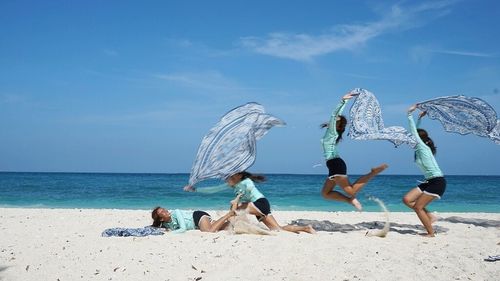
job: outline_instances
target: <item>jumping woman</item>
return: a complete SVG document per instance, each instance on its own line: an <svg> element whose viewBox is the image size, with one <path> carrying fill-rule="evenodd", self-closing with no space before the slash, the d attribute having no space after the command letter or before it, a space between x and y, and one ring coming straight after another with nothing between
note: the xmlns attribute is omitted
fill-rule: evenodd
<svg viewBox="0 0 500 281"><path fill-rule="evenodd" d="M341 114L345 107L348 100L355 96L355 94L347 93L342 99L333 112L329 122L321 124L321 128L326 128L325 136L321 139L327 168L329 172L322 189L321 193L323 197L330 200L334 200L346 202L352 205L361 212L363 206L356 198L357 193L374 177L389 166L384 164L374 168L367 174L361 177L352 184L349 181L347 174L347 167L345 162L339 155L337 148L338 143L341 140L347 124L347 119ZM336 185L340 186L347 195L334 190Z"/></svg>

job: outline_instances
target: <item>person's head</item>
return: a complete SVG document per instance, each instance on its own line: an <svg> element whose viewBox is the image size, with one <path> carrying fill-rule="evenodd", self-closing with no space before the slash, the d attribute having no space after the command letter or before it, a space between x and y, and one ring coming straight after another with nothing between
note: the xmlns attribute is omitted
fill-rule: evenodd
<svg viewBox="0 0 500 281"><path fill-rule="evenodd" d="M266 179L266 177L262 175L255 175L245 171L243 171L232 175L226 179L226 183L227 181L228 185L233 186L237 184L241 181L245 179L249 178L254 181L259 182L264 182Z"/></svg>
<svg viewBox="0 0 500 281"><path fill-rule="evenodd" d="M436 154L436 147L433 141L429 136L426 130L422 129L417 129L418 134L421 139L431 150L433 154Z"/></svg>
<svg viewBox="0 0 500 281"><path fill-rule="evenodd" d="M158 206L159 207L154 208L151 214L153 221L152 227L160 227L163 221L164 222L170 222L171 220L171 215L169 211L163 208Z"/></svg>
<svg viewBox="0 0 500 281"><path fill-rule="evenodd" d="M338 143L342 138L342 136L346 128L347 123L347 119L342 115L340 115L336 117L336 130L338 134L338 138L336 139L336 143ZM329 126L330 125L326 122L320 125L321 128L325 128Z"/></svg>

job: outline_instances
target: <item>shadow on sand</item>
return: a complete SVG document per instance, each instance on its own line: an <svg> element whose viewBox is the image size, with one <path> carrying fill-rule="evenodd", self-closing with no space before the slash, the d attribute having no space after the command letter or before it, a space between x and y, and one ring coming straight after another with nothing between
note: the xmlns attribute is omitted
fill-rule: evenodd
<svg viewBox="0 0 500 281"><path fill-rule="evenodd" d="M385 222L381 221L365 222L354 224L340 224L325 220L321 221L315 220L302 219L292 220L291 224L300 225L310 225L317 231L338 232L345 233L355 231L365 230L382 229L384 226ZM390 223L390 231L396 232L402 234L416 234L421 233L425 231L424 227L421 225L404 224L394 223ZM434 226L435 233L443 233L448 231L448 229L444 227L438 226Z"/></svg>
<svg viewBox="0 0 500 281"><path fill-rule="evenodd" d="M10 267L8 266L0 266L0 272L1 272L7 269L8 268Z"/></svg>
<svg viewBox="0 0 500 281"><path fill-rule="evenodd" d="M443 218L438 221L444 221L452 223L456 223L469 224L477 226L486 227L484 228L491 227L500 227L500 221L496 220L479 219L475 218L466 218L455 216L451 216L453 217Z"/></svg>
<svg viewBox="0 0 500 281"><path fill-rule="evenodd" d="M384 226L385 222L381 221L365 222L354 224L342 224L336 223L326 220L321 221L305 219L296 219L290 224L299 225L310 225L317 231L338 232L345 233L355 231L365 230L382 229ZM466 218L455 216L444 218L439 219L440 222L458 223L467 224L488 228L489 227L500 227L500 221L483 219L470 218ZM396 232L402 234L417 234L426 231L422 225L404 224L390 222L390 231ZM436 233L443 233L448 231L449 229L435 224L433 227Z"/></svg>
<svg viewBox="0 0 500 281"><path fill-rule="evenodd" d="M0 265L0 280L4 280L2 276L2 272L9 268L9 266L4 266Z"/></svg>

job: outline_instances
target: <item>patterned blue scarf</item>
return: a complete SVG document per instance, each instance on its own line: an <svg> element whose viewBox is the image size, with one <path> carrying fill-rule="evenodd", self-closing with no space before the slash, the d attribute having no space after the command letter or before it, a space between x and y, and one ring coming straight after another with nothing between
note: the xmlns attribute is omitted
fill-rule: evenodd
<svg viewBox="0 0 500 281"><path fill-rule="evenodd" d="M481 137L486 137L492 139L496 144L500 144L500 120L497 119L497 115L494 109L487 103L483 100L475 97L468 97L461 95L451 96L441 97L418 103L417 106L421 111L426 111L429 118L437 120L443 125L445 131L450 132L458 133L463 135L468 134L474 134Z"/></svg>
<svg viewBox="0 0 500 281"><path fill-rule="evenodd" d="M400 126L395 126L385 127L382 117L379 103L374 94L365 89L357 88L350 92L358 95L350 110L350 119L351 123L348 135L353 139L358 140L387 140L393 143L396 147L404 143L409 144L413 149L416 145L416 141L412 135L404 128Z"/></svg>
<svg viewBox="0 0 500 281"><path fill-rule="evenodd" d="M211 178L225 179L234 174L245 170L251 166L254 162L256 157L256 141L261 138L274 126L284 126L285 122L271 115L265 113L264 107L257 103L247 103L247 104L237 107L225 114L221 119L208 133L203 139L199 148L196 158L192 167L189 181L189 185L193 186L198 182Z"/></svg>

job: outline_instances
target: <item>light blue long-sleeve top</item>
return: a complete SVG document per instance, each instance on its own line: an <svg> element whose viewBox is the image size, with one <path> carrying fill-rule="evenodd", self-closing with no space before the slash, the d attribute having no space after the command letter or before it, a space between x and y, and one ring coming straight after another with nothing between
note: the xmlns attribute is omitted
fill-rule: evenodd
<svg viewBox="0 0 500 281"><path fill-rule="evenodd" d="M237 184L234 186L234 190L233 190L235 195L241 194L240 201L244 203L249 202L254 202L259 199L264 197L264 195L258 190L253 181L249 178L248 178L241 181Z"/></svg>
<svg viewBox="0 0 500 281"><path fill-rule="evenodd" d="M339 135L336 129L337 116L341 115L348 101L343 99L337 106L332 113L326 132L321 141L323 147L324 155L325 159L327 160L340 157L337 148L336 141Z"/></svg>
<svg viewBox="0 0 500 281"><path fill-rule="evenodd" d="M410 131L417 141L417 144L415 148L415 161L417 165L424 174L425 179L429 179L443 176L443 174L439 167L431 150L421 139L417 131L417 127L415 124L412 113L408 113L408 116ZM417 124L420 125L420 119Z"/></svg>
<svg viewBox="0 0 500 281"><path fill-rule="evenodd" d="M164 222L163 221L162 226L168 229L173 233L182 233L188 230L192 230L196 229L193 218L193 212L191 211L185 211L176 209L171 212L171 221L169 222Z"/></svg>
<svg viewBox="0 0 500 281"><path fill-rule="evenodd" d="M234 186L230 186L226 183L216 186L210 187L206 187L197 189L197 192L204 193L213 193L221 191L228 188L232 189L235 195L241 194L240 201L243 203L254 202L259 199L265 197L257 188L254 183L250 178L248 178L241 181Z"/></svg>

